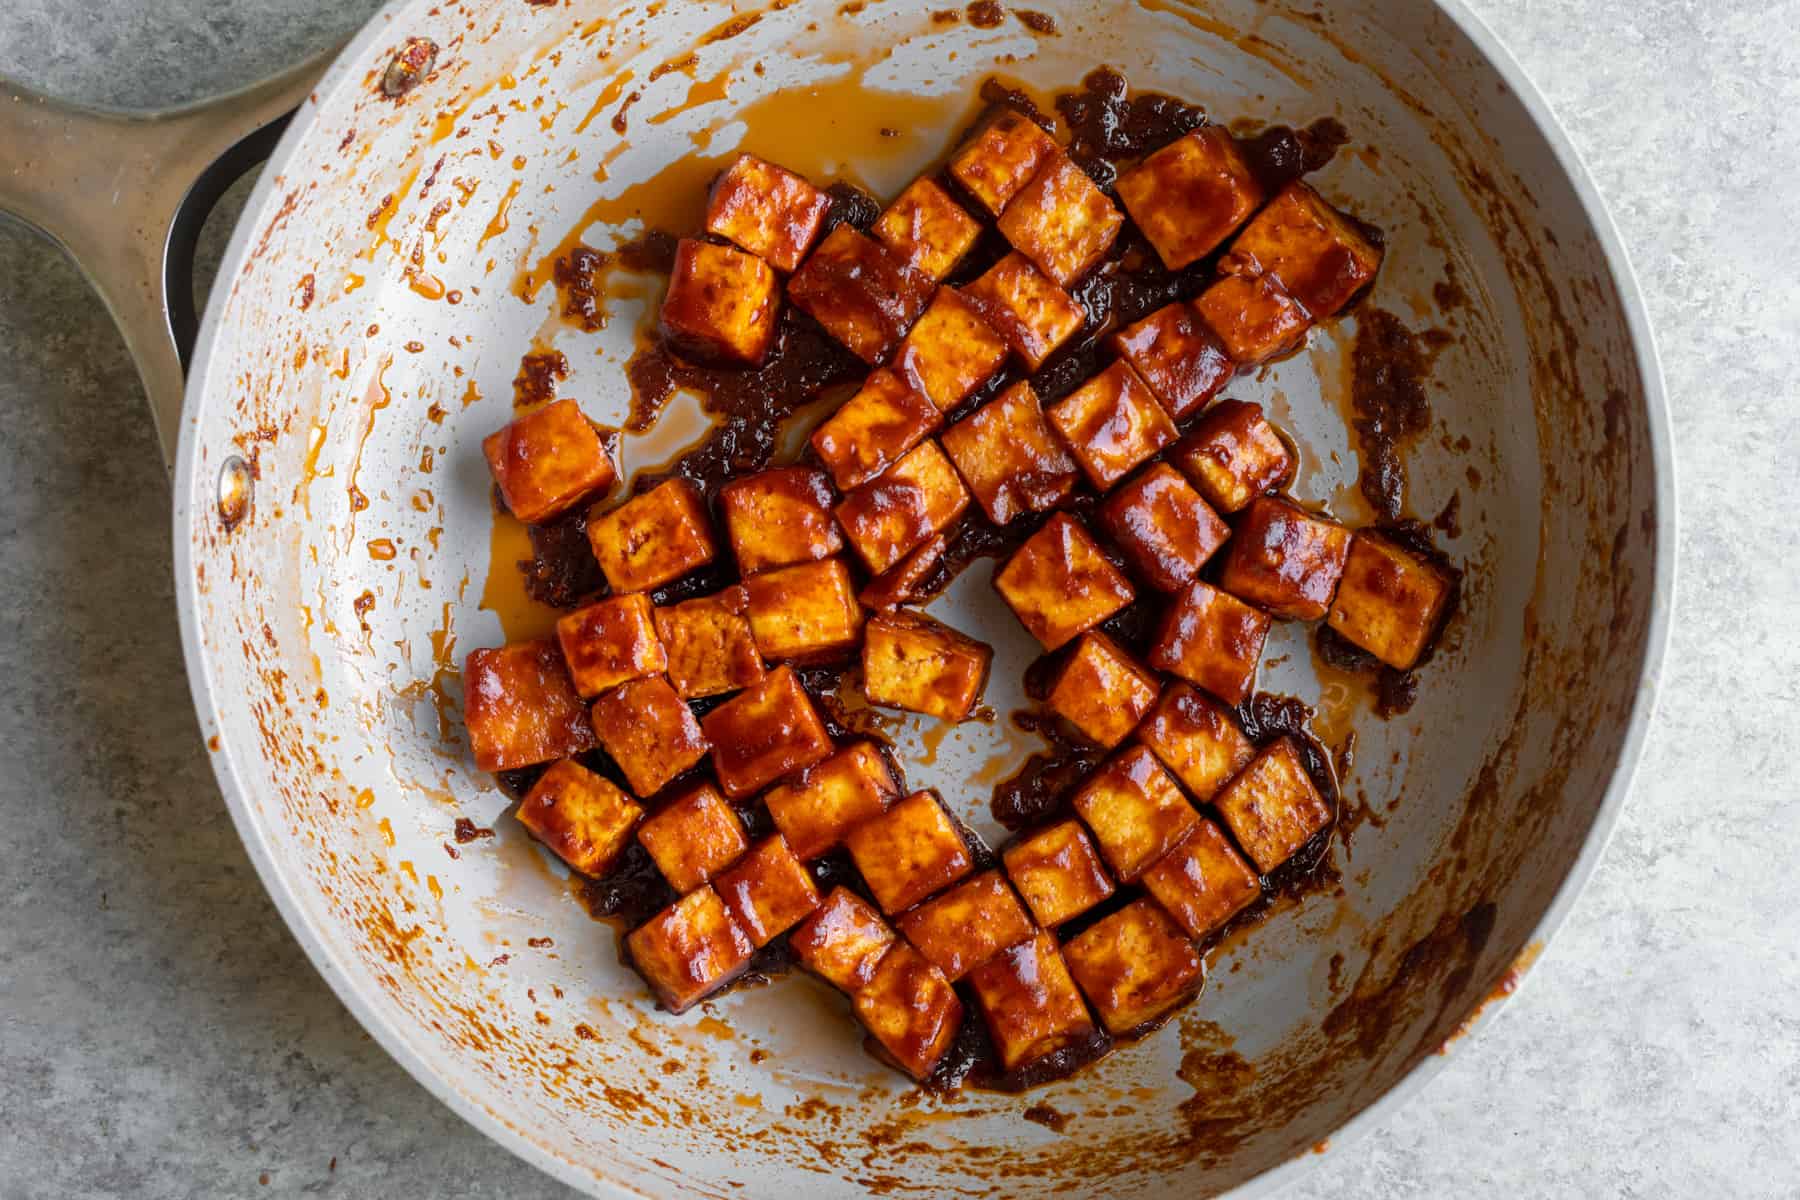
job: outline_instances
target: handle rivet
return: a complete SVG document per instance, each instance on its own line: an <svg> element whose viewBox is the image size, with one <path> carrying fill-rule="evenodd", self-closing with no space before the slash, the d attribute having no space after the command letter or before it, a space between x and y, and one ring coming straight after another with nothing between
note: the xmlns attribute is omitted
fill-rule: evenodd
<svg viewBox="0 0 1800 1200"><path fill-rule="evenodd" d="M217 505L222 527L228 532L234 528L250 513L252 495L252 470L248 463L239 456L233 455L224 462L219 475Z"/></svg>

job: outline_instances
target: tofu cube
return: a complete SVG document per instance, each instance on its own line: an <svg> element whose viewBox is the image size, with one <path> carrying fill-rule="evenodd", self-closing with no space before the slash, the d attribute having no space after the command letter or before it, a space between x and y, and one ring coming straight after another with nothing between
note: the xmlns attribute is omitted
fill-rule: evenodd
<svg viewBox="0 0 1800 1200"><path fill-rule="evenodd" d="M1295 456L1258 404L1228 399L1213 406L1171 453L1170 459L1186 474L1210 505L1222 513L1236 513L1257 496L1286 485L1292 479L1296 464Z"/></svg>
<svg viewBox="0 0 1800 1200"><path fill-rule="evenodd" d="M943 432L940 443L986 513L996 525L1004 525L1023 513L1047 511L1069 497L1079 482L1078 467L1044 417L1039 401L1028 381L1018 381L993 400Z"/></svg>
<svg viewBox="0 0 1800 1200"><path fill-rule="evenodd" d="M1451 581L1434 565L1375 534L1360 530L1353 535L1341 579L1327 621L1333 630L1393 668L1404 671L1415 665L1437 628L1451 593Z"/></svg>
<svg viewBox="0 0 1800 1200"><path fill-rule="evenodd" d="M574 400L564 398L517 419L482 441L485 459L509 511L525 524L540 524L563 514L589 495L609 489L617 478L614 466L599 435Z"/></svg>
<svg viewBox="0 0 1800 1200"><path fill-rule="evenodd" d="M1109 1032L1119 1037L1160 1018L1197 993L1204 980L1204 960L1180 927L1152 899L1139 899L1098 922L1062 947L1072 977Z"/></svg>
<svg viewBox="0 0 1800 1200"><path fill-rule="evenodd" d="M747 590L736 585L714 594L655 609L656 627L668 659L667 674L678 695L689 700L716 695L756 684L765 676L764 666L748 619L749 603Z"/></svg>
<svg viewBox="0 0 1800 1200"><path fill-rule="evenodd" d="M1041 367L1047 358L1087 324L1087 312L1078 301L1015 250L962 289L962 293L991 328L998 332L1008 343L1014 353L1033 371Z"/></svg>
<svg viewBox="0 0 1800 1200"><path fill-rule="evenodd" d="M620 768L634 792L641 797L649 797L705 757L709 746L694 715L664 676L656 676L626 683L602 695L594 702L589 716L601 745Z"/></svg>
<svg viewBox="0 0 1800 1200"><path fill-rule="evenodd" d="M1166 614L1150 654L1150 664L1200 687L1229 704L1239 704L1249 695L1272 619L1266 614L1199 580L1179 596Z"/></svg>
<svg viewBox="0 0 1800 1200"><path fill-rule="evenodd" d="M799 858L808 862L841 845L849 830L881 814L899 795L899 789L883 756L871 742L861 741L848 746L769 791L763 800L776 827Z"/></svg>
<svg viewBox="0 0 1800 1200"><path fill-rule="evenodd" d="M1010 346L956 290L941 287L924 313L902 341L890 367L913 389L927 395L940 410L952 409L990 379L1005 364Z"/></svg>
<svg viewBox="0 0 1800 1200"><path fill-rule="evenodd" d="M1014 248L1028 257L1041 271L1065 289L1074 285L1103 259L1124 224L1124 216L1081 168L1064 154L1053 155L1006 207L996 226Z"/></svg>
<svg viewBox="0 0 1800 1200"><path fill-rule="evenodd" d="M848 224L840 224L831 231L787 283L789 299L854 354L873 366L884 361L924 310L936 286L933 280Z"/></svg>
<svg viewBox="0 0 1800 1200"><path fill-rule="evenodd" d="M829 196L795 173L749 154L740 154L714 182L708 200L704 226L709 233L728 239L783 272L792 272L798 267L818 235L831 204Z"/></svg>
<svg viewBox="0 0 1800 1200"><path fill-rule="evenodd" d="M1014 945L970 972L970 983L1006 1072L1015 1072L1059 1050L1082 1042L1094 1035L1094 1023L1053 936L1044 932Z"/></svg>
<svg viewBox="0 0 1800 1200"><path fill-rule="evenodd" d="M777 276L766 261L738 249L683 238L678 243L669 283L659 314L659 330L666 343L679 354L704 362L725 365L761 365L775 336L780 308Z"/></svg>
<svg viewBox="0 0 1800 1200"><path fill-rule="evenodd" d="M713 764L720 787L732 799L751 795L766 785L819 762L830 754L832 745L812 701L791 668L784 665L769 673L763 681L739 693L708 713L701 724L712 747Z"/></svg>
<svg viewBox="0 0 1800 1200"><path fill-rule="evenodd" d="M1218 338L1233 361L1242 366L1258 365L1296 349L1303 343L1311 323L1304 309L1270 276L1222 275L1193 302L1200 317Z"/></svg>
<svg viewBox="0 0 1800 1200"><path fill-rule="evenodd" d="M477 768L489 772L514 769L572 756L594 747L598 743L555 640L546 639L475 651L466 657L463 679L465 724Z"/></svg>
<svg viewBox="0 0 1800 1200"><path fill-rule="evenodd" d="M872 229L875 237L908 264L938 282L948 275L971 249L981 233L981 224L929 177L921 177L908 186L880 216Z"/></svg>
<svg viewBox="0 0 1800 1200"><path fill-rule="evenodd" d="M712 561L714 554L712 531L704 500L694 485L682 479L671 479L610 511L591 515L587 528L588 540L613 592L645 591L672 581Z"/></svg>
<svg viewBox="0 0 1800 1200"><path fill-rule="evenodd" d="M932 582L932 578L948 547L948 539L941 532L909 552L899 563L871 579L858 594L858 600L864 607L877 612L891 611L900 606L923 598Z"/></svg>
<svg viewBox="0 0 1800 1200"><path fill-rule="evenodd" d="M1215 797L1214 803L1237 840L1262 873L1269 874L1335 820L1334 810L1321 796L1306 769L1291 737L1284 737L1260 750L1252 762Z"/></svg>
<svg viewBox="0 0 1800 1200"><path fill-rule="evenodd" d="M870 373L859 390L812 433L810 443L840 489L847 492L881 475L940 426L943 414L929 398L893 371L885 368Z"/></svg>
<svg viewBox="0 0 1800 1200"><path fill-rule="evenodd" d="M1325 617L1345 567L1351 539L1350 531L1336 522L1308 513L1284 499L1259 497L1247 507L1225 556L1218 580L1221 588L1280 617L1309 621Z"/></svg>
<svg viewBox="0 0 1800 1200"><path fill-rule="evenodd" d="M1100 508L1100 520L1141 577L1162 592L1178 592L1197 577L1201 568L1231 535L1231 530L1181 473L1165 463L1156 463L1116 490Z"/></svg>
<svg viewBox="0 0 1800 1200"><path fill-rule="evenodd" d="M777 661L816 662L842 655L854 647L862 634L863 616L848 569L840 558L782 568L752 577L743 584L749 598L748 615L757 647L764 658Z"/></svg>
<svg viewBox="0 0 1800 1200"><path fill-rule="evenodd" d="M744 929L759 949L819 908L821 899L811 874L778 833L762 841L713 881L713 886L740 927Z"/></svg>
<svg viewBox="0 0 1800 1200"><path fill-rule="evenodd" d="M1123 609L1136 598L1133 588L1077 520L1061 512L1052 516L1039 531L1025 541L994 577L994 586L1028 630L1048 650L1054 650Z"/></svg>
<svg viewBox="0 0 1800 1200"><path fill-rule="evenodd" d="M882 813L848 831L844 841L853 861L884 913L899 913L970 874L975 864L962 833L933 792L917 791Z"/></svg>
<svg viewBox="0 0 1800 1200"><path fill-rule="evenodd" d="M1062 154L1055 140L1027 116L1010 109L995 116L953 158L949 169L953 178L994 217L1000 215L1014 197L1021 192L1047 162Z"/></svg>
<svg viewBox="0 0 1800 1200"><path fill-rule="evenodd" d="M633 963L651 986L663 1008L679 1014L736 978L746 969L754 949L747 933L735 922L719 896L709 887L703 886L687 894L627 936L627 946Z"/></svg>
<svg viewBox="0 0 1800 1200"><path fill-rule="evenodd" d="M614 784L566 758L548 768L520 803L516 816L532 835L580 873L591 876L607 875L629 844L633 830L644 810Z"/></svg>
<svg viewBox="0 0 1800 1200"><path fill-rule="evenodd" d="M882 958L898 938L880 914L861 897L841 886L834 889L821 905L795 928L789 943L801 965L846 993L854 993L868 984Z"/></svg>
<svg viewBox="0 0 1800 1200"><path fill-rule="evenodd" d="M834 496L825 472L794 467L771 469L733 480L719 491L719 502L729 538L741 573L748 576L769 568L825 559L842 549L843 541L831 511Z"/></svg>
<svg viewBox="0 0 1800 1200"><path fill-rule="evenodd" d="M862 653L865 693L870 704L921 713L952 723L965 720L980 697L986 681L993 653L990 647L928 617L898 610L869 619Z"/></svg>
<svg viewBox="0 0 1800 1200"><path fill-rule="evenodd" d="M1112 895L1115 888L1085 827L1072 818L1039 830L1008 847L1002 854L1006 871L1040 925L1049 928L1081 915Z"/></svg>
<svg viewBox="0 0 1800 1200"><path fill-rule="evenodd" d="M1246 273L1272 275L1318 321L1336 314L1375 277L1384 254L1350 218L1339 212L1306 183L1296 180L1283 189L1241 232L1230 251Z"/></svg>
<svg viewBox="0 0 1800 1200"><path fill-rule="evenodd" d="M1216 125L1196 129L1145 158L1142 162L1119 176L1115 190L1129 214L1170 270L1181 270L1212 252L1256 211L1264 195L1228 130Z"/></svg>
<svg viewBox="0 0 1800 1200"><path fill-rule="evenodd" d="M964 1010L955 990L942 972L906 943L897 941L880 958L869 981L851 995L856 1015L892 1063L916 1080L923 1081L956 1040Z"/></svg>
<svg viewBox="0 0 1800 1200"><path fill-rule="evenodd" d="M1232 378L1237 367L1216 337L1189 304L1177 300L1111 335L1110 342L1117 355L1130 363L1173 419L1179 422L1202 410Z"/></svg>
<svg viewBox="0 0 1800 1200"><path fill-rule="evenodd" d="M638 839L669 884L682 895L707 883L744 854L749 845L741 819L714 787L705 783L653 813L638 829Z"/></svg>
<svg viewBox="0 0 1800 1200"><path fill-rule="evenodd" d="M1119 880L1130 884L1189 832L1201 818L1148 749L1137 745L1108 761L1077 791L1071 802L1091 830L1104 858Z"/></svg>
<svg viewBox="0 0 1800 1200"><path fill-rule="evenodd" d="M1179 436L1173 422L1129 364L1118 360L1046 410L1046 418L1058 432L1095 488L1103 493Z"/></svg>
<svg viewBox="0 0 1800 1200"><path fill-rule="evenodd" d="M1154 704L1160 689L1156 676L1102 632L1091 631L1083 635L1055 679L1045 703L1050 709L1076 728L1089 741L1110 750L1125 739Z"/></svg>
<svg viewBox="0 0 1800 1200"><path fill-rule="evenodd" d="M1176 921L1190 937L1199 940L1209 936L1261 896L1261 884L1256 873L1212 821L1202 820L1186 838L1144 872L1142 881L1147 891Z"/></svg>
<svg viewBox="0 0 1800 1200"><path fill-rule="evenodd" d="M899 931L953 982L1006 948L1031 939L1037 931L1004 876L998 871L987 871L906 912L898 921Z"/></svg>
<svg viewBox="0 0 1800 1200"><path fill-rule="evenodd" d="M1228 712L1215 701L1185 684L1172 684L1138 728L1137 739L1149 748L1197 802L1206 803L1254 757L1254 747Z"/></svg>
<svg viewBox="0 0 1800 1200"><path fill-rule="evenodd" d="M591 698L621 683L664 672L668 657L655 628L652 605L643 593L627 593L596 602L558 619L556 627L559 644L578 694Z"/></svg>
<svg viewBox="0 0 1800 1200"><path fill-rule="evenodd" d="M971 497L937 443L926 440L911 450L882 476L854 490L837 506L836 513L846 536L873 573L883 573L933 536L947 529L965 510Z"/></svg>

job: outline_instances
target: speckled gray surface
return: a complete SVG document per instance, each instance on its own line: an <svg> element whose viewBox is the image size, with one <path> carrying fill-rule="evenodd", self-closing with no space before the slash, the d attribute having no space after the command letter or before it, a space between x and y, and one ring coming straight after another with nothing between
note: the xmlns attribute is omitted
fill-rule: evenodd
<svg viewBox="0 0 1800 1200"><path fill-rule="evenodd" d="M1664 699L1632 801L1598 874L1504 1018L1457 1047L1448 1069L1374 1135L1332 1151L1294 1197L1800 1196L1800 915L1789 866L1800 844L1800 646L1788 608L1800 595L1791 503L1800 478L1800 257L1790 211L1800 167L1800 0L1477 0L1476 5L1541 85L1597 176L1642 276L1666 363L1678 449L1682 519L1679 605ZM503 1196L567 1194L464 1127L387 1059L318 980L263 895L220 803L188 706L169 583L166 487L134 374L115 332L71 265L17 227L0 224L0 793L0 1196L426 1195ZM65 96L122 104L166 104L247 82L354 28L369 8L362 0L10 1L0 7L0 70Z"/></svg>

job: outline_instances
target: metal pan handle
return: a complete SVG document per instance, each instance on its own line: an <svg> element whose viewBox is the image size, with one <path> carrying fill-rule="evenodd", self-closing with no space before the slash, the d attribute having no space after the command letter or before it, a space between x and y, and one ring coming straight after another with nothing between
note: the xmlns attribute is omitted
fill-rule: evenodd
<svg viewBox="0 0 1800 1200"><path fill-rule="evenodd" d="M172 470L179 436L186 369L197 332L192 260L200 228L218 198L245 170L267 158L287 123L339 52L336 46L275 77L232 94L182 108L149 113L109 111L63 103L0 77L0 210L13 214L61 246L74 259L109 309L139 370L166 461Z"/></svg>

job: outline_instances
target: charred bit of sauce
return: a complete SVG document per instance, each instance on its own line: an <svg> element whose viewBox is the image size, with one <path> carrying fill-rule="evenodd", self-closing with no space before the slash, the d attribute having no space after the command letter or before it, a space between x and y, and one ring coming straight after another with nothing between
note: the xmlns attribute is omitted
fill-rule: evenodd
<svg viewBox="0 0 1800 1200"><path fill-rule="evenodd" d="M513 382L515 410L547 403L555 399L557 383L568 377L569 367L566 357L560 350L547 349L533 351L522 358L519 370Z"/></svg>
<svg viewBox="0 0 1800 1200"><path fill-rule="evenodd" d="M1359 312L1353 356L1352 393L1352 427L1357 437L1361 462L1359 488L1376 513L1386 521L1398 521L1405 510L1407 480L1401 452L1405 443L1429 427L1431 411L1422 381L1429 371L1428 358L1417 336L1390 312L1367 305Z"/></svg>
<svg viewBox="0 0 1800 1200"><path fill-rule="evenodd" d="M454 839L460 845L465 845L480 839L490 839L496 837L494 829L478 826L468 817L458 817L454 825Z"/></svg>

